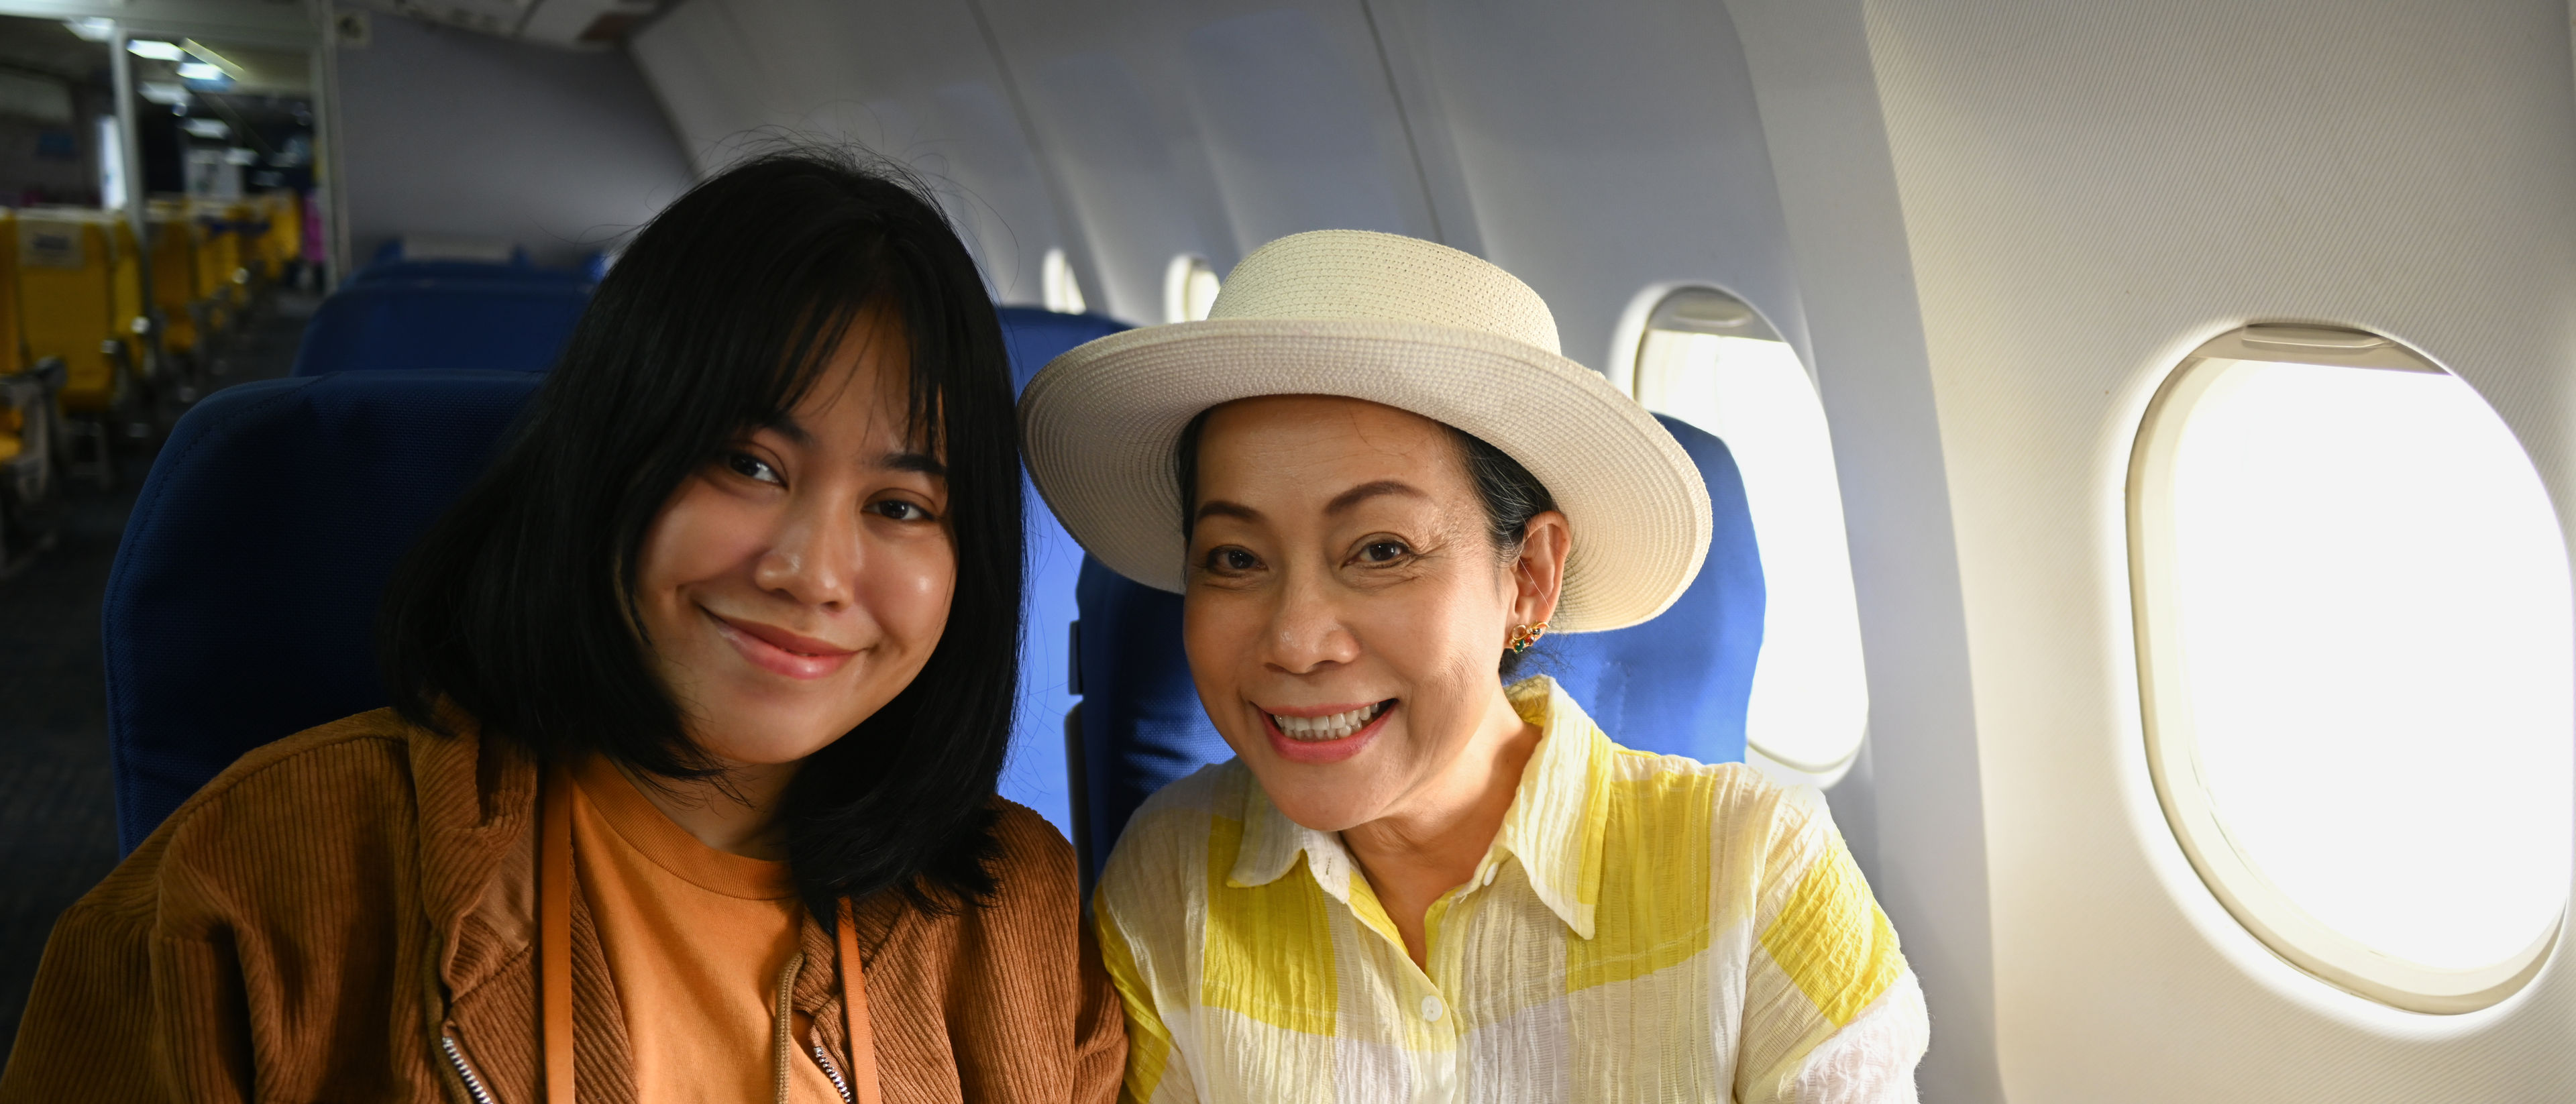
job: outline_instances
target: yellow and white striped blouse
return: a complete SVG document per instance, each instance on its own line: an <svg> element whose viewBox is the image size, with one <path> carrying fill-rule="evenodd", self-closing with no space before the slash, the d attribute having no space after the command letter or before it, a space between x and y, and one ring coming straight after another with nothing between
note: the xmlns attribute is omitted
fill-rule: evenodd
<svg viewBox="0 0 2576 1104"><path fill-rule="evenodd" d="M1713 766L1616 747L1553 681L1540 676L1509 688L1516 710L1544 731L1499 834L1470 881L1437 900L1426 915L1428 974L1418 967L1337 836L1301 828L1274 808L1239 760L1206 768L1156 794L1127 827L1095 893L1094 908L1104 955L1127 1011L1131 1044L1125 1097L1139 1102L1330 1101L1913 1101L1913 1071L1928 1042L1923 999L1892 932L1813 788L1783 788L1741 764Z"/></svg>

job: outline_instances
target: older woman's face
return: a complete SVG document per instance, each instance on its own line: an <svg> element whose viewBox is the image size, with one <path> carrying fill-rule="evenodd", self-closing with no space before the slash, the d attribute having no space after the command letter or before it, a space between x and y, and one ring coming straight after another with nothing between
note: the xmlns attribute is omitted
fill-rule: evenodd
<svg viewBox="0 0 2576 1104"><path fill-rule="evenodd" d="M1212 411L1203 430L1184 608L1186 647L1196 687L1217 728L1286 816L1312 829L1335 832L1391 815L1458 761L1499 698L1498 661L1520 597L1513 572L1490 543L1484 511L1452 432L1439 423L1382 405L1334 397L1286 396L1239 401Z"/></svg>
<svg viewBox="0 0 2576 1104"><path fill-rule="evenodd" d="M635 594L658 673L685 714L689 734L700 748L733 765L775 765L798 761L843 736L885 704L920 672L944 631L957 574L943 467L905 437L907 346L899 329L872 311L856 320L811 391L778 425L752 428L676 491L645 537Z"/></svg>

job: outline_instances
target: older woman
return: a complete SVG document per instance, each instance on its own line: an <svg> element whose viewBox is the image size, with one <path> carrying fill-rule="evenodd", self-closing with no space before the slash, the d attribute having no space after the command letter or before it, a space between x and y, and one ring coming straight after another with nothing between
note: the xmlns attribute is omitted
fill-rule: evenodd
<svg viewBox="0 0 2576 1104"><path fill-rule="evenodd" d="M1648 620L1679 596L1699 568L1711 527L1707 492L1682 448L1634 402L1558 352L1553 320L1535 293L1493 265L1435 244L1382 234L1327 230L1278 240L1241 262L1208 321L1133 331L1072 350L1031 383L1020 405L1028 459L1040 488L1074 535L1114 570L1184 596L1186 653L1205 708L1238 757L1165 788L1127 826L1093 900L1099 940L1129 1015L1128 1094L1138 1100L1907 1100L1928 1033L1921 994L1891 931L1813 789L1779 787L1754 771L1620 749L1548 678L1504 679L1541 633L1613 629Z"/></svg>

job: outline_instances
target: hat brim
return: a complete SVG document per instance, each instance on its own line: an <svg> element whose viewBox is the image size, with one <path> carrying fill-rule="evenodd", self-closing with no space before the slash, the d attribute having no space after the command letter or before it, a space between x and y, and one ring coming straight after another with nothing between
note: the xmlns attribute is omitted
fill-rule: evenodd
<svg viewBox="0 0 2576 1104"><path fill-rule="evenodd" d="M1174 454L1181 431L1203 410L1241 398L1293 394L1343 396L1403 409L1469 432L1513 457L1543 483L1568 518L1574 540L1552 629L1563 632L1605 631L1648 621L1676 600L1696 576L1711 538L1712 514L1706 486L1690 457L1654 417L1582 364L1525 343L1473 330L1404 321L1228 319L1145 327L1089 342L1057 357L1027 385L1018 407L1026 460L1041 495L1070 534L1105 565L1138 583L1176 593L1183 589L1186 556Z"/></svg>

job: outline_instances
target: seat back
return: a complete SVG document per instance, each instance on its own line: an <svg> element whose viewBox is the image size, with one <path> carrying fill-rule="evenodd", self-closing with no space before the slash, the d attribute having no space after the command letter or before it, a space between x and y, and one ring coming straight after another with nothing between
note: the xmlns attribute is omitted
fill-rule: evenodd
<svg viewBox="0 0 2576 1104"><path fill-rule="evenodd" d="M1698 466L1710 492L1714 523L1711 546L1698 577L1675 604L1650 622L1613 632L1547 637L1520 672L1552 675L1612 738L1631 748L1720 763L1744 758L1745 719L1765 611L1763 578L1740 473L1722 441L1684 422L1658 415ZM1128 819L1151 793L1205 765L1233 757L1199 702L1181 643L1181 597L1127 580L1086 555L1079 587L1078 657L1082 770L1080 803L1088 809L1086 876L1095 875Z"/></svg>
<svg viewBox="0 0 2576 1104"><path fill-rule="evenodd" d="M104 349L108 341L120 336L113 272L116 261L108 222L85 212L27 212L15 219L15 285L23 308L17 337L24 343L28 364L57 357L66 363L66 376L60 398L65 410L78 413L106 410L114 401L118 384L113 360Z"/></svg>
<svg viewBox="0 0 2576 1104"><path fill-rule="evenodd" d="M212 393L180 419L151 469L119 544L104 602L104 646L120 847L129 852L186 798L245 751L309 727L387 704L374 659L373 628L385 580L415 539L485 467L541 376L513 372L350 373L245 384Z"/></svg>
<svg viewBox="0 0 2576 1104"><path fill-rule="evenodd" d="M1011 752L1000 786L1001 795L1037 810L1070 838L1079 838L1073 803L1074 785L1069 777L1065 718L1075 702L1067 674L1073 651L1070 632L1077 615L1076 584L1083 558L1081 550L1060 525L1032 486L1023 482L1027 550L1020 691ZM1016 388L1022 388L1052 358L1082 343L1129 328L1124 324L1101 316L1065 314L1024 307L1001 307L999 312Z"/></svg>
<svg viewBox="0 0 2576 1104"><path fill-rule="evenodd" d="M551 367L564 348L588 300L587 285L526 280L420 279L353 283L328 296L306 328L293 370L296 377L351 370L469 369L541 372Z"/></svg>

